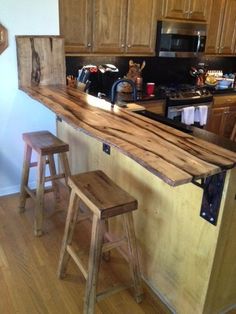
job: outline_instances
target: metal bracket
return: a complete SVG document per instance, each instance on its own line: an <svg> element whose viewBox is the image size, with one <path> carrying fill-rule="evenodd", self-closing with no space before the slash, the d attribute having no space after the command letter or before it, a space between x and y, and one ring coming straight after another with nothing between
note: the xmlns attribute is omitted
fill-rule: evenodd
<svg viewBox="0 0 236 314"><path fill-rule="evenodd" d="M214 225L217 225L217 221L219 213L222 195L225 180L226 172L221 172L221 173L210 176L205 179L202 179L201 183L200 183L193 181L192 183L202 188L204 192L203 191L203 195L202 202L200 212L200 216L209 222Z"/></svg>

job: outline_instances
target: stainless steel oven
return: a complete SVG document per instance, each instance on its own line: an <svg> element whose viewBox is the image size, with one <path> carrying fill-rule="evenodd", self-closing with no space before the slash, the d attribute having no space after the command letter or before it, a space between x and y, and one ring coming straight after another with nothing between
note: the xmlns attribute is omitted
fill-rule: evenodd
<svg viewBox="0 0 236 314"><path fill-rule="evenodd" d="M191 113L193 114L193 123L188 123L186 124L202 127L206 124L209 114L211 110L213 98L212 94L206 89L202 88L203 89L192 87L193 88L188 88L177 88L173 90L167 91L166 112L166 117L175 121L179 122L186 123L183 119L183 115L186 113L186 109L191 109ZM205 111L205 115L204 119L206 122L202 122L201 112L203 112L203 108Z"/></svg>

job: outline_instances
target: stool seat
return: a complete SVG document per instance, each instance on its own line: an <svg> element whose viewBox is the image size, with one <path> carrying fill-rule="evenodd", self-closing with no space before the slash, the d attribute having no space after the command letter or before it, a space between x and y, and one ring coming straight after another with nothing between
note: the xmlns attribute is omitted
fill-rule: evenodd
<svg viewBox="0 0 236 314"><path fill-rule="evenodd" d="M69 145L65 143L61 140L52 134L48 131L36 131L38 132L23 133L23 140L34 150L43 156L49 154L60 153L69 151Z"/></svg>
<svg viewBox="0 0 236 314"><path fill-rule="evenodd" d="M66 152L69 151L69 145L65 143L48 131L38 131L36 132L24 133L22 136L25 143L23 167L20 194L20 201L19 208L20 212L24 212L27 198L31 197L35 202L34 232L36 236L42 235L43 212L44 198L44 192L53 192L56 201L60 201L60 196L58 180L64 178L67 184L68 177L70 174L70 170ZM28 185L30 168L37 167L37 184L36 191L32 190ZM54 157L58 153L63 172L61 173L57 173ZM33 149L37 155L37 161L33 162L31 161ZM46 165L49 165L50 176L45 176L46 169ZM51 182L51 188L45 188L45 182L49 181Z"/></svg>
<svg viewBox="0 0 236 314"><path fill-rule="evenodd" d="M89 172L71 176L68 181L68 185L73 189L82 200L100 219L104 219L110 217L122 214L126 212L131 211L137 209L138 204L136 199L135 199L117 185L107 176L101 171L97 170L98 171Z"/></svg>
<svg viewBox="0 0 236 314"><path fill-rule="evenodd" d="M84 314L93 314L96 301L123 289L127 289L127 285L120 285L111 288L103 292L97 293L97 281L102 254L107 261L109 259L107 253L114 248L119 248L126 243L128 247L128 256L126 256L128 261L132 279L132 285L135 291L135 298L137 302L141 302L143 297L143 292L141 282L141 276L139 264L133 220L132 211L137 209L138 204L136 200L112 181L106 174L99 170L89 172L70 176L68 180L68 184L71 189L71 193L64 235L59 259L58 274L59 278L64 278L69 260L72 258L86 279L86 286L84 306ZM86 217L86 212L82 212L86 207L92 215L92 226L88 270L84 266L75 249L72 245L73 234L77 223L83 221ZM108 219L119 215L122 217L123 227L125 235L118 239L113 239L109 232ZM87 214L90 219L91 215Z"/></svg>

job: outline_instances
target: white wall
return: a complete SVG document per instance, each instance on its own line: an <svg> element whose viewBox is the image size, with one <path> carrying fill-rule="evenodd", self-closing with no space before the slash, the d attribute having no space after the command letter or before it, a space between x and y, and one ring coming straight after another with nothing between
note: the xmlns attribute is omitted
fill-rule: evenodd
<svg viewBox="0 0 236 314"><path fill-rule="evenodd" d="M9 34L9 46L0 56L0 196L17 192L19 191L20 180L22 167L23 153L23 148L22 133L32 131L45 129L55 133L55 118L54 114L42 105L32 100L25 94L18 90L17 63L16 52L15 35L59 35L58 0L42 0L38 1L26 0L1 0L0 11L0 23L4 25L8 30ZM33 185L34 180L34 173L30 178Z"/></svg>

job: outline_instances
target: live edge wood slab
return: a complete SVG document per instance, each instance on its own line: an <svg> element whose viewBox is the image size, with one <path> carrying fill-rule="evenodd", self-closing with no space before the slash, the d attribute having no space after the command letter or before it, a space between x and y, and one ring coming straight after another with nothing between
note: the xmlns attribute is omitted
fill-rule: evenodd
<svg viewBox="0 0 236 314"><path fill-rule="evenodd" d="M112 146L131 158L167 183L172 186L177 186L203 178L226 170L235 167L236 161L236 153L167 126L163 124L138 115L127 110L116 106L112 107L110 103L68 87L62 85L22 86L20 88L31 97L45 105L55 113L60 118L75 128L81 130L88 135Z"/></svg>

